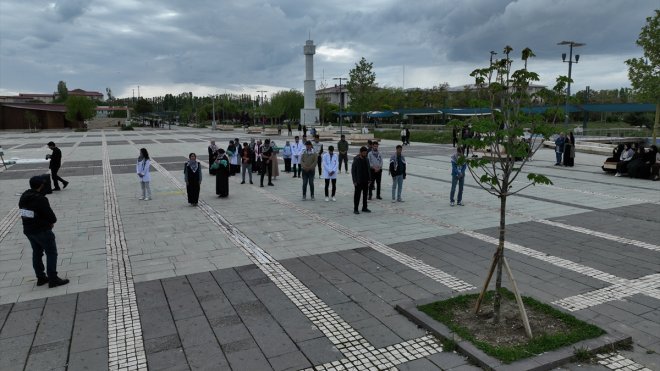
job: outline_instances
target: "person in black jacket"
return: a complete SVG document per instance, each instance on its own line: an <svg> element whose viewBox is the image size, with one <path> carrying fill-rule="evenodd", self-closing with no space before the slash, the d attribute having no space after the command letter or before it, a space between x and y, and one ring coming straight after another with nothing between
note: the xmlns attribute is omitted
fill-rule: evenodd
<svg viewBox="0 0 660 371"><path fill-rule="evenodd" d="M360 152L353 160L351 171L352 178L355 189L354 198L354 214L359 214L358 208L360 199L360 195L362 195L363 204L362 211L367 213L371 212L367 207L367 194L371 179L369 160L367 158L368 149L364 146L360 148Z"/></svg>
<svg viewBox="0 0 660 371"><path fill-rule="evenodd" d="M61 190L59 186L58 181L63 182L63 188L67 187L69 183L60 177L57 174L61 166L62 154L60 149L56 146L54 142L50 141L47 145L52 150L52 154L47 156L50 160L49 168L51 171L51 175L54 185L53 190L57 191Z"/></svg>
<svg viewBox="0 0 660 371"><path fill-rule="evenodd" d="M21 196L19 202L19 210L22 220L24 233L27 237L31 245L33 252L32 258L33 264L33 268L37 277L37 286L41 286L48 283L50 288L60 286L69 283L69 279L62 279L57 276L56 266L57 264L57 248L54 234L52 229L57 220L56 216L51 208L48 199L40 192L44 186L44 178L36 176L29 179L30 189L26 190ZM45 251L46 257L46 273L44 273L44 267L42 258Z"/></svg>

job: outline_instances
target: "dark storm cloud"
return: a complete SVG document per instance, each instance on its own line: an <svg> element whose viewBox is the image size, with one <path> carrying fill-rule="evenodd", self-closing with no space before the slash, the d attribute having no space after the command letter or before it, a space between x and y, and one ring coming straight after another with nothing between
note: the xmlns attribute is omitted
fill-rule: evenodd
<svg viewBox="0 0 660 371"><path fill-rule="evenodd" d="M403 64L414 85L431 86L443 81L468 81L465 71L487 63L490 50L500 51L507 44L514 46L516 59L521 48L531 47L537 55L538 65L556 75L553 68L564 69L559 57L566 48L555 45L565 39L583 42L588 45L578 51L593 65L589 70L602 69L620 79L625 57L640 53L634 43L646 17L651 15L658 1L536 0L514 1L492 0L419 0L415 1L379 0L306 2L299 0L264 1L260 0L225 1L123 0L104 1L80 0L41 1L3 0L0 4L0 91L52 91L59 80L65 80L69 86L101 91L110 86L116 94L129 91L138 86L203 86L216 89L232 86L266 86L301 89L305 71L302 47L310 32L317 46L315 73L318 84L322 73L332 83L331 77L346 75L362 55L373 64L381 85L401 85Z"/></svg>

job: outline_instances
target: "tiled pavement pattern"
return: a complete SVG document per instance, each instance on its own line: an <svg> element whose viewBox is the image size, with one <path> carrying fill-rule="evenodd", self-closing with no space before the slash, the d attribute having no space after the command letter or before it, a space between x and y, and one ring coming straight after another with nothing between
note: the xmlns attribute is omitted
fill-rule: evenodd
<svg viewBox="0 0 660 371"><path fill-rule="evenodd" d="M409 155L410 175L404 186L405 204L371 203L372 216L351 216L351 186L340 175L338 203L299 203L300 184L283 175L267 193L250 192L253 188L241 186L232 177L229 200L213 199L213 182L206 175L201 197L231 224L286 268L296 279L378 351L398 352L397 345L411 345L415 338L424 341L424 334L391 309L398 302L452 291L428 277L369 247L368 241L384 241L388 247L478 287L493 251L489 238L496 237L497 200L475 189L470 178L466 183L466 208L448 208L448 158L452 147L414 144L403 151ZM189 152L205 153L206 139L215 137L221 146L232 137L246 138L243 132L211 134L207 131L186 129L167 131L105 132L129 257L133 266L137 298L149 367L195 368L206 361L239 369L242 364L279 369L338 365L351 359L342 355L330 341L263 272L247 278L241 271L260 272L222 233L212 228L199 209L180 207L183 193L156 170L154 174L154 202L135 203L134 155L140 140L156 142L143 145L179 179L183 157ZM657 214L646 213L648 202L658 203L658 183L603 176L598 167L602 157L580 154L575 169L554 168L550 151L540 152L529 166L539 168L556 182L554 187L533 187L510 201L508 240L513 244L613 276L641 284L640 277L647 277L649 290L658 289L653 275L659 273ZM38 356L46 359L59 353L43 351L76 344L76 332L44 345L39 341L26 345L26 339L49 327L44 318L24 333L22 346L7 328L6 315L33 305L43 307L76 296L79 309L83 293L29 301L33 298L88 290L107 280L104 266L102 270L80 245L83 235L93 251L105 251L102 206L86 204L99 199L101 165L101 132L46 134L0 134L0 141L15 143L13 154L42 159L44 150L38 144L60 135L56 142L81 144L70 154L64 153L77 187L49 197L60 218L57 233L60 250L60 271L77 282L65 290L36 288L19 222L0 243L0 303L16 303L0 306L0 355L8 349L18 354L17 368ZM633 294L575 311L576 315L633 336L635 349L606 357L607 369L658 369L658 300L648 295ZM527 255L511 250L507 254L522 291L551 302L608 288L608 283ZM396 365L400 369L469 369L463 357L442 352ZM16 189L24 189L26 173L40 169L13 167L0 174L0 200L15 199ZM108 366L108 352L90 356L108 343L83 351L72 346L68 356L70 369L76 369L75 359L85 359L87 365ZM140 291L143 284L164 287L164 299L149 307L150 292ZM205 321L213 331L207 343L189 336ZM355 233L361 241L317 221L316 215ZM265 341L274 333L284 334L295 346L279 348L279 340ZM224 302L219 294L224 295L236 317L219 319ZM243 286L235 279L228 279L230 284L247 287L252 294L222 282L225 275L240 276ZM185 278L201 311L191 309L195 301L183 284L168 282ZM15 203L1 201L0 216L8 215ZM289 202L308 213L292 218ZM573 364L568 369L596 369L605 366ZM210 291L197 293L195 287L200 279ZM88 321L74 312L75 327ZM389 180L383 179L385 199L389 198ZM100 334L107 340L107 324L102 321ZM481 240L456 232L477 232ZM389 152L394 142L386 142L381 151ZM406 353L400 351L395 360L403 363ZM271 305L275 296L287 305ZM92 223L69 211L72 207ZM322 185L316 181L317 195L321 195ZM170 327L164 319L169 317L175 324ZM145 229L144 220L153 220Z"/></svg>
<svg viewBox="0 0 660 371"><path fill-rule="evenodd" d="M140 317L136 301L132 271L123 230L123 225L118 205L113 175L108 154L106 142L104 137L102 148L103 156L103 167L106 241L106 255L108 282L107 294L108 312L108 343L109 361L108 366L110 370L146 370L146 358L142 336Z"/></svg>

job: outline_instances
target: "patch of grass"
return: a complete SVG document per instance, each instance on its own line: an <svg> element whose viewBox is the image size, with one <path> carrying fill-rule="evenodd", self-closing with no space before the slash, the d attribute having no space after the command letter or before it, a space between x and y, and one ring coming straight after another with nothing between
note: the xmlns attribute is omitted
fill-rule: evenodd
<svg viewBox="0 0 660 371"><path fill-rule="evenodd" d="M419 310L427 314L436 320L444 324L459 336L472 343L481 350L505 363L509 363L555 349L573 344L586 339L597 337L606 332L598 327L579 320L572 316L529 297L523 297L523 301L529 314L534 311L547 315L562 322L568 327L569 331L561 332L554 334L541 334L534 337L523 344L515 345L502 344L498 345L479 340L465 327L454 320L453 310L460 310L471 309L479 294L472 294L459 296L417 307ZM503 300L515 300L514 294L503 288L501 292ZM494 292L489 290L482 305L484 308L491 304Z"/></svg>
<svg viewBox="0 0 660 371"><path fill-rule="evenodd" d="M443 351L448 352L452 352L456 350L457 348L457 343L454 339L450 339L446 338L441 341L441 343Z"/></svg>
<svg viewBox="0 0 660 371"><path fill-rule="evenodd" d="M591 361L593 357L589 350L583 347L579 347L581 348L574 348L574 359L578 362L587 363Z"/></svg>
<svg viewBox="0 0 660 371"><path fill-rule="evenodd" d="M411 130L411 142L433 143L438 144L444 144L452 142L451 132L437 131L425 131ZM377 139L387 139L400 141L401 137L400 134L400 130L376 130L373 135Z"/></svg>

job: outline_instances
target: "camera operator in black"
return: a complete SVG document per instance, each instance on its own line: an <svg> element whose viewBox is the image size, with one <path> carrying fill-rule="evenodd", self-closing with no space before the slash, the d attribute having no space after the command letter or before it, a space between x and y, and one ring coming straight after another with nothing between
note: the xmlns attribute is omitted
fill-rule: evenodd
<svg viewBox="0 0 660 371"><path fill-rule="evenodd" d="M54 142L50 141L47 145L52 150L52 154L46 157L50 159L50 163L49 168L51 171L51 176L54 184L53 191L59 191L60 189L58 182L62 182L63 186L62 188L66 188L69 183L60 177L57 174L61 166L62 156L61 150L56 146Z"/></svg>

